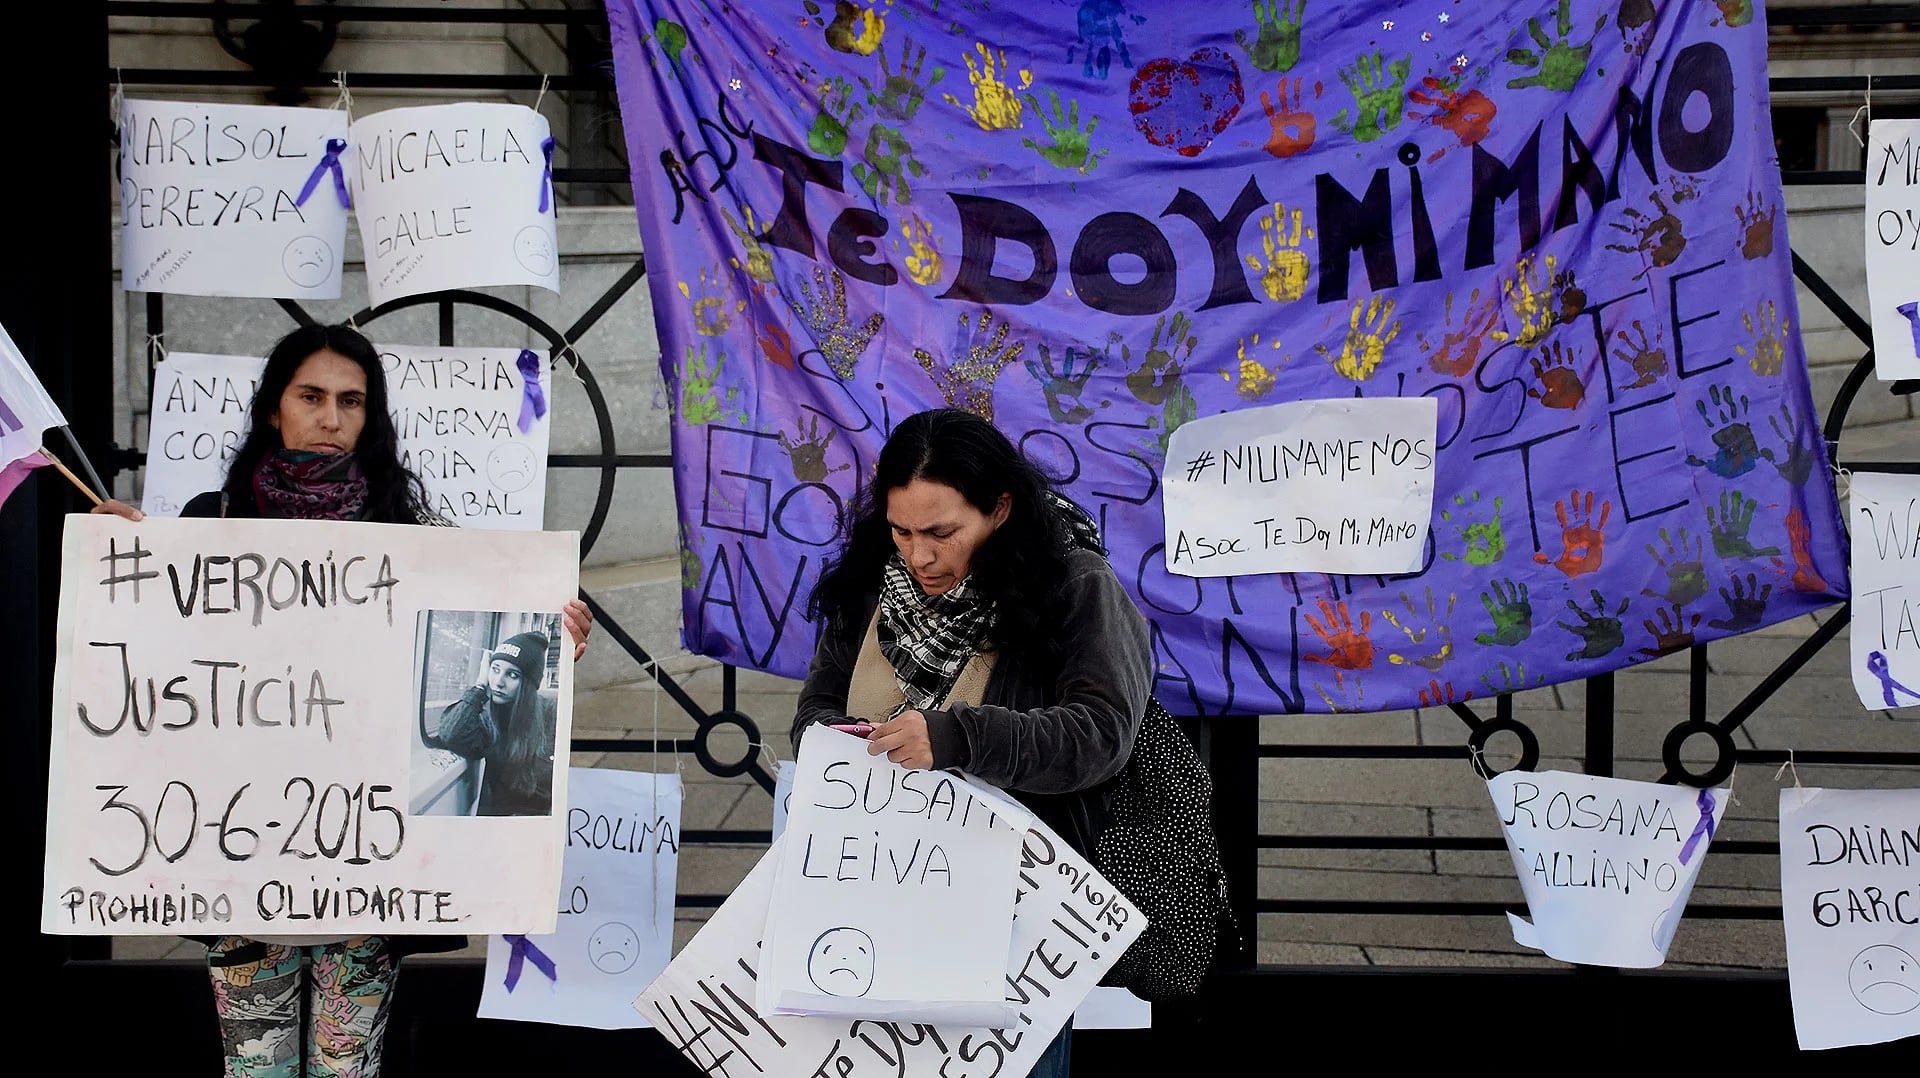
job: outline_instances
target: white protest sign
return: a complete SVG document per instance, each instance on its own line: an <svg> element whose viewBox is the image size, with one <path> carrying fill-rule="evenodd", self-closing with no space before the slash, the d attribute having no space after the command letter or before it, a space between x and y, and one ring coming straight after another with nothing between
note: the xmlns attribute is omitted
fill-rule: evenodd
<svg viewBox="0 0 1920 1078"><path fill-rule="evenodd" d="M1163 481L1166 570L1195 577L1301 572L1375 574L1414 572L1421 567L1431 517L1438 407L1433 397L1301 401L1207 416L1179 426L1170 439Z"/></svg>
<svg viewBox="0 0 1920 1078"><path fill-rule="evenodd" d="M369 299L375 307L394 299L440 290L495 285L534 285L558 292L558 252L551 175L552 140L546 119L525 106L494 103L465 103L386 110L357 120L351 125L353 198L364 252Z"/></svg>
<svg viewBox="0 0 1920 1078"><path fill-rule="evenodd" d="M36 452L41 448L45 429L66 426L66 421L8 334L0 327L0 468Z"/></svg>
<svg viewBox="0 0 1920 1078"><path fill-rule="evenodd" d="M682 788L678 775L572 767L557 929L553 934L489 938L480 1017L534 1021L605 1029L645 1027L646 1023L630 1002L666 967L672 949Z"/></svg>
<svg viewBox="0 0 1920 1078"><path fill-rule="evenodd" d="M785 831L792 794L795 772L794 761L780 760L776 764L776 780L773 796L773 816L771 834L772 840L777 841Z"/></svg>
<svg viewBox="0 0 1920 1078"><path fill-rule="evenodd" d="M1097 987L1090 993L1074 1013L1074 1029L1134 1029L1151 1027L1151 1004L1123 988L1113 987Z"/></svg>
<svg viewBox="0 0 1920 1078"><path fill-rule="evenodd" d="M1884 1042L1920 1034L1920 863L1920 790L1838 790L1798 787L1779 790L1781 888L1793 1012L1800 1049L1819 1049Z"/></svg>
<svg viewBox="0 0 1920 1078"><path fill-rule="evenodd" d="M67 934L235 934L552 932L556 921L566 770L572 699L571 650L560 646L559 608L577 593L577 533L511 533L328 521L200 520L74 515L66 519L53 713L42 931ZM434 785L474 791L422 807Z"/></svg>
<svg viewBox="0 0 1920 1078"><path fill-rule="evenodd" d="M549 375L545 358L526 349L378 345L387 378L389 405L403 464L421 478L431 510L462 527L533 531L542 529L551 418L544 406ZM244 439L252 397L266 361L258 357L173 353L155 367L143 509L155 515L177 515L192 496L221 487L233 454ZM527 389L527 372L532 371L540 407L533 409Z"/></svg>
<svg viewBox="0 0 1920 1078"><path fill-rule="evenodd" d="M1875 368L1881 380L1920 378L1920 119L1875 119L1870 122L1866 161L1865 244Z"/></svg>
<svg viewBox="0 0 1920 1078"><path fill-rule="evenodd" d="M1651 968L1662 964L1728 800L1726 789L1704 790L1564 772L1511 772L1493 778L1488 785L1533 921L1508 914L1516 942L1566 962L1627 968Z"/></svg>
<svg viewBox="0 0 1920 1078"><path fill-rule="evenodd" d="M1001 984L1015 1015L1003 1029L775 1015L756 1005L756 966L764 961L760 942L774 898L774 876L799 831L780 840L634 1005L704 1075L864 1075L870 1072L912 1078L961 1075L1025 1075L1084 998L1146 926L1146 918L1047 826L1036 822L1024 837L1011 948L1003 965ZM925 920L928 932L947 926Z"/></svg>
<svg viewBox="0 0 1920 1078"><path fill-rule="evenodd" d="M1849 496L1851 523L1851 571L1854 619L1849 635L1851 674L1862 705L1870 711L1920 705L1920 476L1860 471L1853 473Z"/></svg>
<svg viewBox="0 0 1920 1078"><path fill-rule="evenodd" d="M119 142L122 215L122 280L125 290L206 296L329 299L339 297L348 211L345 175L347 116L340 110L209 103L129 100L123 103Z"/></svg>
<svg viewBox="0 0 1920 1078"><path fill-rule="evenodd" d="M866 738L816 726L801 744L783 846L759 971L758 1004L773 1013L843 1015L894 1020L997 1024L1005 1015L1002 968L1011 938L1020 843L1032 814L1000 795L944 772L911 770L868 752ZM912 917L884 915L909 910Z"/></svg>

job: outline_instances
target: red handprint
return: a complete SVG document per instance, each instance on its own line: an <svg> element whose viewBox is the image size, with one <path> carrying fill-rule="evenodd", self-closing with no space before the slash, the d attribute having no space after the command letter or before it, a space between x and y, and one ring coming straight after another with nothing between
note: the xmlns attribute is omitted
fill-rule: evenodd
<svg viewBox="0 0 1920 1078"><path fill-rule="evenodd" d="M1278 86L1280 102L1277 110L1267 91L1262 90L1260 96L1265 113L1271 125L1271 136L1264 146L1266 151L1277 158L1285 159L1310 149L1316 139L1317 118L1303 107L1302 78L1296 76L1292 81L1290 110L1288 82L1283 78ZM1316 98L1321 86L1316 83Z"/></svg>
<svg viewBox="0 0 1920 1078"><path fill-rule="evenodd" d="M1429 114L1409 110L1408 114L1424 122L1441 127L1457 137L1462 147L1474 146L1490 134L1490 124L1497 112L1496 104L1477 89L1472 89L1463 94L1458 91L1458 76L1444 80L1430 76L1422 79L1424 89L1410 91L1408 97L1412 103L1433 108ZM1428 157L1429 162L1439 159L1447 151L1443 149Z"/></svg>
<svg viewBox="0 0 1920 1078"><path fill-rule="evenodd" d="M1432 679L1428 688L1420 689L1418 695L1421 706L1435 707L1470 701L1474 695L1470 690L1461 695L1456 695L1455 685L1450 681L1443 687L1437 679Z"/></svg>
<svg viewBox="0 0 1920 1078"><path fill-rule="evenodd" d="M1335 667L1335 683L1340 684L1345 671L1370 669L1373 664L1374 644L1367 635L1371 622L1371 612L1361 612L1359 630L1355 633L1347 602L1337 603L1337 609L1322 598L1318 604L1325 620L1324 624L1310 613L1305 616L1313 630L1330 647L1330 654L1326 656L1308 654L1307 660Z"/></svg>
<svg viewBox="0 0 1920 1078"><path fill-rule="evenodd" d="M1574 354L1558 342L1554 342L1551 346L1536 353L1531 359L1532 370L1540 385L1527 389L1528 396L1538 400L1546 407L1564 410L1574 410L1584 401L1585 385L1574 366ZM1543 365L1542 354L1546 357Z"/></svg>
<svg viewBox="0 0 1920 1078"><path fill-rule="evenodd" d="M767 301L767 295L763 286L755 282L750 288L749 314L754 326L756 340L765 358L780 368L790 371L795 369L791 336L781 322L775 306Z"/></svg>
<svg viewBox="0 0 1920 1078"><path fill-rule="evenodd" d="M1452 316L1453 294L1449 293L1445 302L1445 333L1437 346L1428 340L1422 331L1419 335L1419 343L1428 353L1429 366L1434 372L1448 376L1462 376L1471 372L1477 363L1486 338L1500 317L1498 297L1491 297L1485 305L1479 305L1480 291L1476 288L1470 295L1459 329L1453 329Z"/></svg>
<svg viewBox="0 0 1920 1078"><path fill-rule="evenodd" d="M1570 578L1596 572L1601 568L1604 550L1604 528L1610 515L1611 501L1602 502L1597 523L1593 519L1594 493L1590 490L1583 495L1575 489L1567 501L1556 501L1556 513L1562 528L1563 552L1552 564ZM1546 564L1550 561L1544 551L1533 555L1537 563Z"/></svg>
<svg viewBox="0 0 1920 1078"><path fill-rule="evenodd" d="M1811 532L1803 510L1796 505L1786 517L1786 525L1790 540L1791 555L1796 566L1791 581L1796 591L1807 593L1817 593L1826 591L1829 585L1813 566L1811 548Z"/></svg>

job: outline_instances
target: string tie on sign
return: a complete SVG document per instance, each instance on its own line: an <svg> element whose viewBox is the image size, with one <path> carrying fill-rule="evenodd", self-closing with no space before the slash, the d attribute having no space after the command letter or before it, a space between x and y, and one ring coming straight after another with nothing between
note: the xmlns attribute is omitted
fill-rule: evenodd
<svg viewBox="0 0 1920 1078"><path fill-rule="evenodd" d="M544 159L543 175L538 206L538 212L543 214L549 211L553 176L553 159L556 143L554 137L550 136L542 140L541 147Z"/></svg>
<svg viewBox="0 0 1920 1078"><path fill-rule="evenodd" d="M340 161L340 154L347 149L348 144L345 139L329 138L326 142L325 153L310 174L295 201L296 206L303 206L316 189L323 175L330 172L337 197L342 208L351 208L350 196Z"/></svg>
<svg viewBox="0 0 1920 1078"><path fill-rule="evenodd" d="M511 952L503 984L509 992L514 991L520 979L525 962L530 962L551 981L557 983L557 965L523 934L506 934L502 937L511 944Z"/></svg>
<svg viewBox="0 0 1920 1078"><path fill-rule="evenodd" d="M1716 805L1712 789L1700 789L1696 801L1699 811L1699 819L1681 851L1678 860L1683 865L1688 864L1702 838L1711 839L1715 832L1714 812Z"/></svg>
<svg viewBox="0 0 1920 1078"><path fill-rule="evenodd" d="M1866 77L1866 85L1864 103L1855 113L1848 126L1848 130L1853 136L1858 144L1864 148L1866 144L1866 139L1859 128L1864 118L1870 126L1871 118L1871 107L1872 77L1869 73Z"/></svg>
<svg viewBox="0 0 1920 1078"><path fill-rule="evenodd" d="M1775 783L1779 782L1783 774L1790 770L1793 776L1793 780L1800 802L1803 807L1805 803L1805 793L1794 759L1794 750L1790 747L1787 751L1787 759L1775 773Z"/></svg>
<svg viewBox="0 0 1920 1078"><path fill-rule="evenodd" d="M517 426L523 434L529 433L534 422L547 414L547 403L545 393L540 381L541 367L539 356L530 349L521 349L515 365L523 378L523 398Z"/></svg>

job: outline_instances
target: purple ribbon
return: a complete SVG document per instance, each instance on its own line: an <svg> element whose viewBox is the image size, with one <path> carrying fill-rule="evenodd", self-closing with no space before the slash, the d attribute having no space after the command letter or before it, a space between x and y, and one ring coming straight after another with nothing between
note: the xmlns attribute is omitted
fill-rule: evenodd
<svg viewBox="0 0 1920 1078"><path fill-rule="evenodd" d="M1905 304L1897 307L1896 311L1910 320L1916 356L1920 356L1920 301Z"/></svg>
<svg viewBox="0 0 1920 1078"><path fill-rule="evenodd" d="M1896 689L1920 701L1920 693L1904 685L1891 676L1889 662L1881 651L1870 651L1866 665L1868 672L1872 674L1880 681L1885 705L1889 707L1897 706L1895 694Z"/></svg>
<svg viewBox="0 0 1920 1078"><path fill-rule="evenodd" d="M511 954L503 984L509 992L514 991L520 978L524 963L529 961L551 981L557 983L556 964L523 934L507 934L502 937L511 944Z"/></svg>
<svg viewBox="0 0 1920 1078"><path fill-rule="evenodd" d="M1710 840L1715 832L1714 812L1716 804L1710 789L1700 789L1697 799L1700 817L1679 855L1679 862L1684 866L1690 861L1700 840L1704 837Z"/></svg>
<svg viewBox="0 0 1920 1078"><path fill-rule="evenodd" d="M549 136L540 143L545 162L538 206L538 211L544 214L548 211L551 199L552 165L555 148L555 139Z"/></svg>
<svg viewBox="0 0 1920 1078"><path fill-rule="evenodd" d="M531 350L522 348L516 361L516 366L523 378L523 398L518 420L518 428L524 434L530 433L534 421L546 415L547 404L543 388L540 383L541 367L539 356Z"/></svg>
<svg viewBox="0 0 1920 1078"><path fill-rule="evenodd" d="M296 201L296 206L303 205L316 189L324 172L331 172L338 199L343 208L351 208L350 197L338 156L348 147L345 139L327 139L325 154L309 175Z"/></svg>

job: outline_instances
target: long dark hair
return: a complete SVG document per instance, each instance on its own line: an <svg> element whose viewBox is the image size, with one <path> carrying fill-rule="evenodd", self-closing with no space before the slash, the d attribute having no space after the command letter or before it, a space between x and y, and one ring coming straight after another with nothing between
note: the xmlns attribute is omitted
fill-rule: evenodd
<svg viewBox="0 0 1920 1078"><path fill-rule="evenodd" d="M1009 515L972 557L970 571L974 583L1000 607L989 641L998 650L1016 652L1034 647L1047 656L1057 654L1057 625L1074 537L1065 517L1049 502L1050 478L988 421L963 410L948 408L917 413L898 424L880 452L873 477L857 494L845 515L847 539L838 558L827 567L811 595L807 615L841 632L851 631L878 587L885 564L897 552L886 515L887 493L920 478L952 487L980 512L992 515L1003 493L1011 498Z"/></svg>
<svg viewBox="0 0 1920 1078"><path fill-rule="evenodd" d="M500 728L495 744L502 771L496 777L491 767L485 781L500 783L521 793L527 793L537 782L537 763L543 751L551 749L555 731L546 726L539 691L544 677L537 675L523 675L510 715Z"/></svg>
<svg viewBox="0 0 1920 1078"><path fill-rule="evenodd" d="M282 437L272 421L284 393L301 364L317 352L331 350L357 363L366 377L365 423L353 450L368 484L368 520L386 523L416 523L427 500L419 479L402 466L397 447L397 434L390 415L386 378L377 351L364 335L345 325L306 325L291 331L272 347L250 410L248 433L231 462L222 489L232 503L254 504L254 473L264 457L283 448Z"/></svg>

